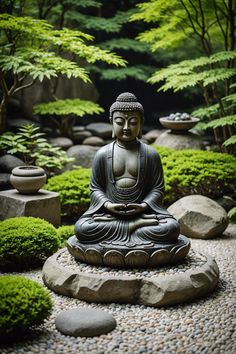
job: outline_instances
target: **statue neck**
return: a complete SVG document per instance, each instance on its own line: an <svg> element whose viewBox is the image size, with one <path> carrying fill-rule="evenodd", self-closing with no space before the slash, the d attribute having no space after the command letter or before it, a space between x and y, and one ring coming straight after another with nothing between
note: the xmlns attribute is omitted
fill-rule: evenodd
<svg viewBox="0 0 236 354"><path fill-rule="evenodd" d="M117 146L121 147L119 148L128 149L132 149L137 148L138 144L138 140L136 139L132 141L127 142L119 140L118 138L116 141Z"/></svg>

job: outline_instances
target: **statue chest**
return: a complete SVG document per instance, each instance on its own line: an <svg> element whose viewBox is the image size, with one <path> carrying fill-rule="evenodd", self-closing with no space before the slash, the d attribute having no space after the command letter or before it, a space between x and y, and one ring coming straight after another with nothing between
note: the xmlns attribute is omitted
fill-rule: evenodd
<svg viewBox="0 0 236 354"><path fill-rule="evenodd" d="M136 149L132 150L127 150L117 147L114 149L113 162L113 174L115 178L116 184L118 187L125 188L135 185L136 181L137 181L138 171L138 152Z"/></svg>

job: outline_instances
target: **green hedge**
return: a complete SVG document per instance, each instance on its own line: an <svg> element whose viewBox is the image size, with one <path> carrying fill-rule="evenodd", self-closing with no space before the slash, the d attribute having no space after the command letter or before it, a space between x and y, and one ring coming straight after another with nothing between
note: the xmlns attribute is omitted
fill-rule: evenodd
<svg viewBox="0 0 236 354"><path fill-rule="evenodd" d="M11 218L4 221L0 222L0 268L7 270L17 269L16 270L29 268L41 265L44 261L58 249L60 243L56 228L48 222L40 218L28 217L17 217L15 218Z"/></svg>
<svg viewBox="0 0 236 354"><path fill-rule="evenodd" d="M196 150L176 150L164 147L152 146L160 153L164 171L165 183L165 203L170 204L182 197L191 194L199 194L207 196L213 199L217 199L233 189L236 181L236 158L231 155L215 152ZM62 210L68 214L73 214L79 216L88 208L90 199L89 184L90 169L80 168L75 170L66 172L58 176L53 177L49 179L46 189L59 193L62 205Z"/></svg>
<svg viewBox="0 0 236 354"><path fill-rule="evenodd" d="M74 225L65 225L63 226L62 226L57 229L57 233L60 240L60 247L64 247L66 246L66 242L68 239L70 237L74 235Z"/></svg>
<svg viewBox="0 0 236 354"><path fill-rule="evenodd" d="M60 199L62 207L62 212L71 215L75 215L79 216L88 208L90 201L90 192L89 187L91 170L86 168L79 167L74 170L65 172L60 175L50 178L44 188L51 191L58 192L60 196Z"/></svg>
<svg viewBox="0 0 236 354"><path fill-rule="evenodd" d="M41 324L51 313L53 304L49 293L39 284L29 279L19 276L14 276L1 276L0 281L0 339L5 341L10 339L15 340L22 337L28 330L34 326Z"/></svg>
<svg viewBox="0 0 236 354"><path fill-rule="evenodd" d="M184 196L192 194L199 194L207 196L213 199L217 199L223 195L233 191L235 187L236 177L236 158L231 155L221 153L197 150L174 150L169 148L152 146L160 153L164 171L165 183L165 202L169 204Z"/></svg>

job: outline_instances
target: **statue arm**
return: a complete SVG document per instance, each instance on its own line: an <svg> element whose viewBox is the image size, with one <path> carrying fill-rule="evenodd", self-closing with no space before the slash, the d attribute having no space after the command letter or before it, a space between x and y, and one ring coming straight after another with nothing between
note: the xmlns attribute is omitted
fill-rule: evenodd
<svg viewBox="0 0 236 354"><path fill-rule="evenodd" d="M164 180L163 169L159 154L155 151L152 151L151 155L149 156L148 165L148 169L147 173L149 177L149 184L150 188L147 194L143 200L142 202L147 204L152 210L157 211L161 208L162 209L163 209L161 206L164 193Z"/></svg>

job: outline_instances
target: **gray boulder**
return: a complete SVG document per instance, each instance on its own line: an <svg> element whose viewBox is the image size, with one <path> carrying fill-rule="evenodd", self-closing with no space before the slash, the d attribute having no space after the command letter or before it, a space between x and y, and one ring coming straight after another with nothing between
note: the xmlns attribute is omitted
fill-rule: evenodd
<svg viewBox="0 0 236 354"><path fill-rule="evenodd" d="M151 130L145 134L143 136L144 139L150 144L154 143L157 138L163 133L163 131L155 129L154 129L152 130Z"/></svg>
<svg viewBox="0 0 236 354"><path fill-rule="evenodd" d="M171 132L172 131L168 130L164 132L155 140L155 145L159 146L163 146L171 148L178 150L187 149L195 149L200 150L204 148L203 141L202 143L202 138L196 134L189 132L183 134L181 133L176 134Z"/></svg>
<svg viewBox="0 0 236 354"><path fill-rule="evenodd" d="M88 138L86 137L91 137L92 135L93 134L89 131L85 130L81 131L74 131L73 134L73 139L74 143L79 144L77 143L82 143L84 139Z"/></svg>
<svg viewBox="0 0 236 354"><path fill-rule="evenodd" d="M76 145L74 146L73 146L67 150L67 155L70 157L74 157L75 159L74 161L66 165L67 166L63 169L66 170L71 170L73 167L73 165L89 168L93 165L92 164L95 154L99 148L94 146L86 145Z"/></svg>
<svg viewBox="0 0 236 354"><path fill-rule="evenodd" d="M65 150L69 149L69 148L74 145L73 144L72 140L66 137L56 137L58 138L53 138L49 139L49 142L53 145L55 145Z"/></svg>
<svg viewBox="0 0 236 354"><path fill-rule="evenodd" d="M0 157L0 171L2 172L11 173L12 169L19 166L25 165L25 163L20 159L12 155L8 154L7 154Z"/></svg>
<svg viewBox="0 0 236 354"><path fill-rule="evenodd" d="M110 138L112 135L112 128L111 124L105 123L92 123L86 126L87 131L88 130L94 135L103 138Z"/></svg>
<svg viewBox="0 0 236 354"><path fill-rule="evenodd" d="M167 210L176 218L180 225L180 229L181 233L189 237L196 238L204 239L208 239L216 237L222 234L226 228L228 224L228 217L226 212L218 203L207 197L200 195L191 195L182 198L171 205Z"/></svg>
<svg viewBox="0 0 236 354"><path fill-rule="evenodd" d="M82 144L84 145L99 146L103 146L105 143L103 139L99 137L95 136L90 136L92 137L89 137L85 139L84 139Z"/></svg>
<svg viewBox="0 0 236 354"><path fill-rule="evenodd" d="M10 182L10 173L0 173L0 190L9 189L9 188L13 188Z"/></svg>
<svg viewBox="0 0 236 354"><path fill-rule="evenodd" d="M68 310L62 312L56 317L55 322L56 328L65 335L87 337L98 336L109 332L113 330L116 326L116 320L112 315L105 311L99 309L85 308L76 308Z"/></svg>

